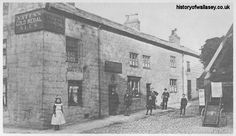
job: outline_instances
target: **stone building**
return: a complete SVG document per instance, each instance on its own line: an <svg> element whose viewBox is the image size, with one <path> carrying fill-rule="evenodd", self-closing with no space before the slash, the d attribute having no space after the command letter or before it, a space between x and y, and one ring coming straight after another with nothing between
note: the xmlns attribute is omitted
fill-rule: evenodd
<svg viewBox="0 0 236 136"><path fill-rule="evenodd" d="M169 37L171 41L166 41L150 35L141 32L139 27L141 23L137 18L131 19L128 17L124 25L106 19L79 9L70 4L62 3L4 3L4 32L3 36L4 50L4 75L4 124L12 124L25 127L29 127L43 129L50 127L50 121L52 114L52 108L54 101L55 95L61 95L64 106L65 117L68 124L75 123L103 116L109 116L109 93L112 89L116 88L120 101L118 113L122 113L124 109L123 102L123 97L126 89L133 90L133 100L132 111L144 109L146 104L146 92L152 88L161 94L164 88L168 89L170 93L170 99L169 103L178 103L183 92L189 95L189 99L198 97L196 84L196 80L201 74L202 70L202 66L199 60L199 54L185 47L180 45L180 39L174 29ZM157 99L161 99L159 94Z"/></svg>

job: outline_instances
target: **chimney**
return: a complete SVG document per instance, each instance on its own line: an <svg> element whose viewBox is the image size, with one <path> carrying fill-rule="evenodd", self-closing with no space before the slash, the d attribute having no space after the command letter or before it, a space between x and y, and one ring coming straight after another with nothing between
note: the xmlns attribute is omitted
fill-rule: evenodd
<svg viewBox="0 0 236 136"><path fill-rule="evenodd" d="M177 29L175 28L176 29L172 30L172 32L170 36L169 37L169 42L172 43L177 44L175 45L180 45L180 38L176 33Z"/></svg>
<svg viewBox="0 0 236 136"><path fill-rule="evenodd" d="M140 22L138 18L138 14L137 13L135 14L126 15L126 20L124 24L126 26L134 29L140 31Z"/></svg>

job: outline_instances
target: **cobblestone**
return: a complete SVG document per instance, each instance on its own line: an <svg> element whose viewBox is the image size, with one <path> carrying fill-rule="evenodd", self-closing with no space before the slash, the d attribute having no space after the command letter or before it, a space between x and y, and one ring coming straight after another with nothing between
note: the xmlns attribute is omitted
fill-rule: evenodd
<svg viewBox="0 0 236 136"><path fill-rule="evenodd" d="M172 110L166 113L158 113L152 116L146 116L146 117L136 121L124 123L113 124L109 126L101 128L93 129L82 133L139 133L141 134L146 133L156 134L159 133L166 133L164 134L175 133L195 134L212 133L218 134L229 133L233 133L233 130L232 113L228 115L228 122L227 126L223 127L203 127L201 118L198 113L198 101L194 101L192 105L188 108L186 112L186 116L182 117L179 116L179 110Z"/></svg>

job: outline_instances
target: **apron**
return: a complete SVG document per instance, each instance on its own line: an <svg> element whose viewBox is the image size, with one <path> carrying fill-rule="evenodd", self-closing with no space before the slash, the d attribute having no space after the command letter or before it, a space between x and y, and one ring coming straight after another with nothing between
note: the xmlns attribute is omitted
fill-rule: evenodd
<svg viewBox="0 0 236 136"><path fill-rule="evenodd" d="M54 125L58 125L65 124L65 119L61 109L62 109L62 103L60 104L55 104L56 108L55 110L56 114L57 115L53 114L52 117L51 124Z"/></svg>

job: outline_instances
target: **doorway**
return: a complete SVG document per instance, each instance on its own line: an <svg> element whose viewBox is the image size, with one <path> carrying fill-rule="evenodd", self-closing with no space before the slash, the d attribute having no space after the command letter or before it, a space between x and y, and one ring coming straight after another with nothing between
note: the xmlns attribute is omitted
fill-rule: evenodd
<svg viewBox="0 0 236 136"><path fill-rule="evenodd" d="M187 94L188 100L191 100L192 99L192 95L191 92L192 94L191 89L191 80L187 80Z"/></svg>
<svg viewBox="0 0 236 136"><path fill-rule="evenodd" d="M112 90L116 89L116 84L110 84L108 87L108 105L109 109L108 112L109 110L109 115L114 115L114 105L111 103L113 103L113 99L111 95L112 95Z"/></svg>
<svg viewBox="0 0 236 136"><path fill-rule="evenodd" d="M148 97L151 92L151 83L146 83L146 100L148 100Z"/></svg>

